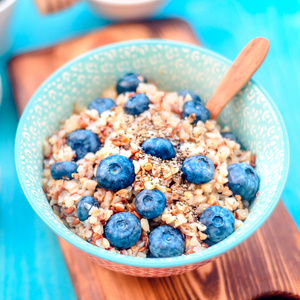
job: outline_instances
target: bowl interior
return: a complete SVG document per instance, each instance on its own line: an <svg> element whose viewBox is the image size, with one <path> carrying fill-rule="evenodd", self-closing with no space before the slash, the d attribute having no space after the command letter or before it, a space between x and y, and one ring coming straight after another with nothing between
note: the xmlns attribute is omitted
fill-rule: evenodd
<svg viewBox="0 0 300 300"><path fill-rule="evenodd" d="M57 130L61 121L69 117L72 112L73 104L77 101L83 104L87 104L100 95L103 89L114 84L119 76L129 71L136 71L144 75L164 90L173 91L187 88L199 94L203 102L207 101L230 64L227 60L202 48L186 44L159 40L148 40L122 43L100 48L81 56L62 67L46 80L33 96L26 108L20 121L16 139L16 161L19 177L24 191L30 203L43 220L60 236L82 250L105 259L125 264L146 267L169 267L202 261L218 255L235 246L252 234L266 219L277 204L286 179L289 161L288 142L285 128L279 113L273 103L262 89L253 81L249 82L245 88L236 96L224 110L219 118L220 125L227 125L238 137L246 147L257 154L257 171L261 179L260 191L257 200L252 204L250 213L244 224L228 238L218 244L211 247L203 252L179 257L159 259L143 259L123 256L100 249L84 241L70 231L56 218L49 205L41 186L41 181L43 162L43 140Z"/></svg>

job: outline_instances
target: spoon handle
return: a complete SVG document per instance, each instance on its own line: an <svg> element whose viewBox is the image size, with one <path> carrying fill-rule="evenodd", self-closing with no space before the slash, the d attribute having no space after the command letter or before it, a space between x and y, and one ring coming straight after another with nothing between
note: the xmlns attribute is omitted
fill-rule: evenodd
<svg viewBox="0 0 300 300"><path fill-rule="evenodd" d="M250 41L243 49L234 61L230 68L228 70L216 89L207 103L206 108L210 111L211 119L216 119L227 104L247 83L260 66L264 60L268 52L269 48L269 42L266 38L259 37Z"/></svg>

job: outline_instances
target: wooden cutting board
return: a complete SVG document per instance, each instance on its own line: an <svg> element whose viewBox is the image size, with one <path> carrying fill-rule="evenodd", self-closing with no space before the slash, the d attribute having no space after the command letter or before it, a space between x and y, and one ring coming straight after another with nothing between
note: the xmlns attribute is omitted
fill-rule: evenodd
<svg viewBox="0 0 300 300"><path fill-rule="evenodd" d="M226 253L215 261L186 274L164 278L141 278L123 275L103 268L84 257L69 244L60 238L60 243L74 286L78 299L140 299L215 299L219 300L234 299L264 299L270 296L280 299L289 298L300 299L300 238L298 230L281 201L271 216L260 229L242 244ZM62 43L49 48L19 55L13 58L9 63L8 69L19 115L36 89L52 72L71 59L87 51L100 46L115 42L133 39L160 38L199 44L190 26L184 21L177 19L167 19L140 23L113 25L101 30Z"/></svg>

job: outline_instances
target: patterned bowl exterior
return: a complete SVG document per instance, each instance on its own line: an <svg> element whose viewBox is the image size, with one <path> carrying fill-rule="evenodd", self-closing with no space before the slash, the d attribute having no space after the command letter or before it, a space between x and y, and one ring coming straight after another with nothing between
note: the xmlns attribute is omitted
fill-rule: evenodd
<svg viewBox="0 0 300 300"><path fill-rule="evenodd" d="M251 211L247 219L241 227L226 239L202 252L178 257L154 259L149 258L145 259L130 257L103 250L86 242L67 229L55 216L49 205L41 186L43 154L42 143L45 137L51 135L58 127L60 122L69 117L76 101L85 104L98 97L103 89L115 83L120 76L129 71L135 71L144 75L164 90L172 90L189 89L199 94L204 102L206 102L230 65L229 61L209 51L199 47L182 43L158 40L143 40L114 44L93 50L71 61L59 69L43 83L33 96L22 115L17 132L15 150L17 170L22 187L29 202L37 213L55 233L90 256L95 260L109 268L133 275L144 276L177 274L197 267L231 249L247 238L260 227L273 210L279 199L287 177L289 162L289 145L285 127L277 108L267 94L252 79L246 86L225 108L219 118L220 125L227 125L238 137L246 147L257 154L257 171L261 179L261 184L258 198L251 206ZM163 268L159 273L156 268Z"/></svg>
<svg viewBox="0 0 300 300"><path fill-rule="evenodd" d="M79 250L82 254L94 262L101 266L113 271L123 273L127 275L137 276L142 277L164 277L178 275L190 271L194 270L199 267L203 266L217 258L215 257L211 259L192 264L178 266L174 267L164 268L147 268L130 266L116 263L106 260L100 258L95 256Z"/></svg>

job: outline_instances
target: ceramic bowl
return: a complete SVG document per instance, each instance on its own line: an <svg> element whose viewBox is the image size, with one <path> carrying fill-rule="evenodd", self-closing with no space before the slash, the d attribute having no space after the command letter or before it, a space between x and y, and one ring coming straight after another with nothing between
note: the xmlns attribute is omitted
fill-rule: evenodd
<svg viewBox="0 0 300 300"><path fill-rule="evenodd" d="M148 18L154 14L158 9L166 0L89 0L89 2L95 11L104 17L108 19L119 21L140 20Z"/></svg>
<svg viewBox="0 0 300 300"><path fill-rule="evenodd" d="M8 48L9 47L9 43L7 33L9 24L13 10L16 0L0 0L0 55L4 53Z"/></svg>
<svg viewBox="0 0 300 300"><path fill-rule="evenodd" d="M252 79L223 111L218 120L223 125L227 125L238 137L247 148L257 154L257 171L261 179L260 191L257 200L252 204L250 213L243 225L225 240L201 252L178 257L154 259L149 258L143 259L112 253L87 243L69 230L57 219L50 207L42 188L41 182L43 163L43 153L42 144L45 137L52 135L58 128L61 121L69 117L72 111L74 102L78 101L86 105L92 100L98 97L103 89L114 84L121 75L130 71L139 72L158 85L162 90L171 91L183 89L189 89L200 95L204 102L208 100L231 63L224 58L203 48L183 43L158 40L141 40L114 44L91 51L71 61L56 71L40 86L31 99L22 115L17 132L15 150L17 171L25 195L36 212L54 232L98 263L112 270L138 276L165 276L178 274L201 266L241 243L257 230L269 216L278 202L286 180L289 164L289 144L285 126L278 110L273 102L263 89Z"/></svg>

